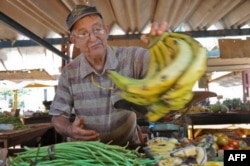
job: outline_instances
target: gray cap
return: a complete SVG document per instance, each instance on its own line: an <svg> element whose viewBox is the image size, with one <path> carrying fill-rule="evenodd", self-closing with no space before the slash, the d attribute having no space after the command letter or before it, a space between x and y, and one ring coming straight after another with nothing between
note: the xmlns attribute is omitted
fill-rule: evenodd
<svg viewBox="0 0 250 166"><path fill-rule="evenodd" d="M69 30L71 31L72 28L75 22L81 18L92 14L98 14L102 19L102 15L97 11L96 7L92 6L82 5L76 5L71 12L67 17L66 22L67 25Z"/></svg>

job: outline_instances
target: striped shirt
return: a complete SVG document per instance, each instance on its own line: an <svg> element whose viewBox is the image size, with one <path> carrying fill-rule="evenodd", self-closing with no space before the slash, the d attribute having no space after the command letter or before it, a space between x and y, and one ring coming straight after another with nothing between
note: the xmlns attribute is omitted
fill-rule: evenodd
<svg viewBox="0 0 250 166"><path fill-rule="evenodd" d="M77 117L84 117L84 129L93 129L100 133L100 138L102 142L108 142L112 140L112 144L125 145L128 141L133 143L137 138L136 125L136 114L131 111L114 108L114 103L121 99L117 94L119 90L107 75L107 70L117 70L120 74L135 78L142 78L146 73L149 61L149 57L148 50L140 47L108 47L106 60L103 73L99 74L93 69L86 59L84 55L79 56L63 68L59 81L55 96L50 108L50 115L62 115L69 118L73 110ZM114 89L108 89L97 87L96 83L102 87L111 87Z"/></svg>

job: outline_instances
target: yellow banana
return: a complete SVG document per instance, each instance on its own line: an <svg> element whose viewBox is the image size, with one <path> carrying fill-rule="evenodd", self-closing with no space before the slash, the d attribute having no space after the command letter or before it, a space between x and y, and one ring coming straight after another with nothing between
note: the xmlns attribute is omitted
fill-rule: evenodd
<svg viewBox="0 0 250 166"><path fill-rule="evenodd" d="M158 101L159 100L159 96L158 95L152 96L146 96L142 94L135 94L124 91L122 91L117 94L122 97L124 99L131 102L136 104L138 105L142 105L146 106L154 103Z"/></svg>
<svg viewBox="0 0 250 166"><path fill-rule="evenodd" d="M149 36L149 42L148 49L150 49L150 48L155 46L158 41L163 40L168 37L169 37L170 33L166 32L165 32L160 36Z"/></svg>
<svg viewBox="0 0 250 166"><path fill-rule="evenodd" d="M140 94L151 95L160 94L164 92L169 89L188 67L191 62L193 58L193 53L191 48L189 44L184 41L185 40L176 39L177 42L179 46L179 51L177 56L169 66L167 66L162 70L154 77L152 79L148 80L142 84L127 84L126 89L128 92Z"/></svg>
<svg viewBox="0 0 250 166"><path fill-rule="evenodd" d="M170 32L169 37L171 37L176 38L184 40L191 45L196 44L200 45L199 44L199 42L195 40L195 39L188 35L180 33L173 33L175 32L171 33Z"/></svg>
<svg viewBox="0 0 250 166"><path fill-rule="evenodd" d="M150 111L146 114L146 118L147 118L149 122L155 122L159 120L165 116L165 114L159 114L155 112L153 112L152 110Z"/></svg>
<svg viewBox="0 0 250 166"><path fill-rule="evenodd" d="M148 107L148 111L149 110L147 114L146 115L147 118L149 122L153 122L157 121L166 115L171 112L171 111L167 105L167 104L161 101L157 101L159 102L153 104Z"/></svg>
<svg viewBox="0 0 250 166"><path fill-rule="evenodd" d="M194 81L194 83L186 84L186 85L179 88L176 88L174 87L170 89L161 96L162 101L163 100L167 100L165 101L169 100L179 98L183 96L187 91L192 91L193 87L195 83Z"/></svg>
<svg viewBox="0 0 250 166"><path fill-rule="evenodd" d="M181 158L177 157L168 157L170 158L166 158L161 160L156 164L159 166L178 166L183 164L183 160Z"/></svg>
<svg viewBox="0 0 250 166"><path fill-rule="evenodd" d="M198 50L198 46L199 47L201 46L199 42L190 36L184 34L178 33L171 33L170 35L169 33L169 38L173 37L179 39L185 40L189 45L190 43L190 47L191 46L194 53L194 55L196 55ZM172 47L173 49L174 44L171 45L170 43L172 42L169 42L169 43Z"/></svg>
<svg viewBox="0 0 250 166"><path fill-rule="evenodd" d="M126 84L141 84L146 80L150 79L153 76L160 70L159 63L163 63L162 61L161 54L156 54L153 48L154 46L155 48L155 42L161 39L167 37L165 36L169 35L168 33L164 33L161 37L150 37L150 42L151 46L149 48L150 58L149 63L148 70L144 78L145 79L136 79L121 75L121 74L115 71L108 71L108 75L113 82L122 90L125 90ZM162 65L161 69L163 67Z"/></svg>
<svg viewBox="0 0 250 166"><path fill-rule="evenodd" d="M137 85L142 83L144 81L142 80L133 78L125 76L117 72L118 71L109 70L108 72L108 76L116 85L116 86L120 88L120 89L125 91L126 89L126 85L128 84L132 84Z"/></svg>
<svg viewBox="0 0 250 166"><path fill-rule="evenodd" d="M155 46L154 46L149 49L153 51L152 52L156 58L156 62L157 60L159 70L165 69L163 68L166 67L165 58L164 54L161 53L157 46L158 41Z"/></svg>
<svg viewBox="0 0 250 166"><path fill-rule="evenodd" d="M174 87L179 88L186 85L187 84L191 83L198 80L205 72L207 67L207 53L205 48L200 46L199 48L198 46L198 50L194 60L193 60L191 64L184 74L180 78L176 83Z"/></svg>
<svg viewBox="0 0 250 166"><path fill-rule="evenodd" d="M168 66L172 61L172 57L171 57L173 53L168 49L166 45L164 45L163 41L158 41L155 46L154 48L155 48L157 54L161 54L163 57L163 59L164 67Z"/></svg>
<svg viewBox="0 0 250 166"><path fill-rule="evenodd" d="M171 53L171 58L174 59L176 57L177 53L179 50L178 44L175 39L176 38L170 37L166 37L168 38L164 38L162 41L164 44L168 49Z"/></svg>
<svg viewBox="0 0 250 166"><path fill-rule="evenodd" d="M143 78L144 80L152 78L155 74L157 72L160 70L158 64L156 55L153 49L149 49L150 57L148 69L146 74L144 78Z"/></svg>
<svg viewBox="0 0 250 166"><path fill-rule="evenodd" d="M176 149L176 145L172 144L159 144L157 145L153 145L147 146L150 148L150 152L156 153L159 152L157 153L162 152L172 151L175 147Z"/></svg>
<svg viewBox="0 0 250 166"><path fill-rule="evenodd" d="M146 144L149 146L152 145L167 144L169 141L170 140L166 137L155 137L153 138L149 140L148 140Z"/></svg>
<svg viewBox="0 0 250 166"><path fill-rule="evenodd" d="M179 110L185 108L186 104L190 102L192 100L193 96L194 95L192 91L187 91L185 95L184 93L183 96L179 98L168 100L162 100L166 103L170 110Z"/></svg>
<svg viewBox="0 0 250 166"><path fill-rule="evenodd" d="M174 150L171 152L171 156L176 157L180 157L185 158L195 156L197 155L196 147L197 149L197 147L193 145L190 145L188 146Z"/></svg>
<svg viewBox="0 0 250 166"><path fill-rule="evenodd" d="M191 145L181 148L173 150L170 154L171 156L176 157L186 158L191 157L195 157L197 162L197 164L203 164L207 162L207 155L206 151L203 147L193 146L195 145Z"/></svg>
<svg viewBox="0 0 250 166"><path fill-rule="evenodd" d="M206 150L202 147L196 147L196 151L197 155L196 156L196 160L197 164L203 164L207 162L207 155Z"/></svg>

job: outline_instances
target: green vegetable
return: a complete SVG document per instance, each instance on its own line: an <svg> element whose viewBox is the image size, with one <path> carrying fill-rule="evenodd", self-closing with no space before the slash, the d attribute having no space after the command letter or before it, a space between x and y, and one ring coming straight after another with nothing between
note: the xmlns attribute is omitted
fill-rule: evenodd
<svg viewBox="0 0 250 166"><path fill-rule="evenodd" d="M25 151L16 154L16 157L9 157L10 166L33 166L31 165L39 166L69 166L67 165L74 166L103 166L107 165L107 166L111 165L118 166L150 166L155 165L156 161L152 159L144 158L141 156L137 149L133 151L126 149L126 146L124 147L116 145L105 144L98 141L77 141L73 142L65 142L57 144L50 146L45 146L37 148L31 148L25 147Z"/></svg>

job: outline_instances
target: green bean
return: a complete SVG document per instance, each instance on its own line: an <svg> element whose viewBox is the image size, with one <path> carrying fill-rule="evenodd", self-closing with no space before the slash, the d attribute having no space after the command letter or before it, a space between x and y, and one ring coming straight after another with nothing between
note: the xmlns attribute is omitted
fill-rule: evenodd
<svg viewBox="0 0 250 166"><path fill-rule="evenodd" d="M98 153L106 159L112 163L116 166L118 166L120 165L116 162L114 162L116 161L112 159L108 156L100 151L97 151L97 153Z"/></svg>
<svg viewBox="0 0 250 166"><path fill-rule="evenodd" d="M103 161L98 158L96 154L94 154L94 152L87 147L85 147L89 152L92 156L93 157L100 163L104 165L105 165Z"/></svg>
<svg viewBox="0 0 250 166"><path fill-rule="evenodd" d="M141 158L140 152L139 154L138 149L133 150L129 150L124 147L116 145L111 145L102 143L99 141L90 141L86 142L80 141L76 141L74 142L65 142L56 144L51 146L47 146L36 148L31 148L25 147L26 151L18 153L16 157L11 157L9 161L11 166L20 166L20 162L24 166L29 166L33 164L37 166L61 166L65 165L80 166L84 165L85 166L104 166L108 165L123 166L134 166L138 165L143 166L155 165L155 160ZM51 154L53 154L53 158L51 158ZM68 151L70 153L64 153Z"/></svg>

